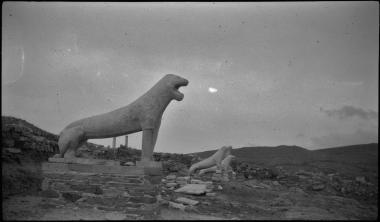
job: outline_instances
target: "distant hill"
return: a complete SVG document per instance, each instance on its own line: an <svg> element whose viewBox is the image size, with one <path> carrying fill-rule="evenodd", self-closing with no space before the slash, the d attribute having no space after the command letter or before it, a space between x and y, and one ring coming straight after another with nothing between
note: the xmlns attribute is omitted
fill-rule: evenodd
<svg viewBox="0 0 380 222"><path fill-rule="evenodd" d="M8 129L9 128L15 127L19 128L26 129L26 131L30 131L33 132L34 135L42 136L46 138L46 139L58 141L58 136L56 135L41 129L30 123L24 120L17 118L9 116L2 116L2 129L3 131Z"/></svg>
<svg viewBox="0 0 380 222"><path fill-rule="evenodd" d="M247 147L237 148L233 149L232 154L236 156L238 159L243 160L248 162L252 162L260 164L265 164L272 165L286 163L291 163L295 164L300 163L311 160L312 156L309 150L301 147L295 146L286 146L282 146L272 147L261 146L263 147ZM217 151L215 150L206 151L197 153L191 153L202 158L205 158L210 156Z"/></svg>
<svg viewBox="0 0 380 222"><path fill-rule="evenodd" d="M347 146L337 147L322 149L311 151L318 154L319 160L324 161L322 160L329 161L339 161L349 163L358 163L377 164L378 160L378 143L371 143L369 144L363 144Z"/></svg>
<svg viewBox="0 0 380 222"><path fill-rule="evenodd" d="M369 144L364 144L338 147L315 150L312 151L298 146L283 146L285 145L274 147L245 147L233 149L232 154L236 156L238 159L249 162L268 165L293 164L301 164L319 161L323 161L338 162L350 164L357 163L376 165L378 161L378 143L371 143ZM203 151L205 152L191 153L202 158L207 158L217 151L215 150Z"/></svg>

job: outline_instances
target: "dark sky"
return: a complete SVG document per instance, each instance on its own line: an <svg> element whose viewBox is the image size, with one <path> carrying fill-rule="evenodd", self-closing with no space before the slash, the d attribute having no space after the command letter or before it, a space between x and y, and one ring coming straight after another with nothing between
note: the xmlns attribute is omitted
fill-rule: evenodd
<svg viewBox="0 0 380 222"><path fill-rule="evenodd" d="M173 101L165 111L155 151L186 153L218 148L224 145L230 145L234 147L251 146L299 145L309 149L363 143L378 142L378 94L379 8L377 2L314 2L178 3L152 3L4 2L2 10L2 115L10 115L24 119L48 131L58 134L67 124L78 119L110 111L128 104L144 93L164 75L170 73L176 74L188 79L191 84L179 90L186 95L182 102ZM131 147L141 148L141 132L129 136ZM89 141L110 146L112 139ZM118 144L123 143L123 137L118 137Z"/></svg>

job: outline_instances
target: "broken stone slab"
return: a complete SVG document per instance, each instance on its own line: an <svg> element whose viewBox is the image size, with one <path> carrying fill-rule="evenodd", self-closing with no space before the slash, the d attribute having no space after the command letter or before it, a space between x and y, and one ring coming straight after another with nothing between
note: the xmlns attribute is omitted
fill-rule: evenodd
<svg viewBox="0 0 380 222"><path fill-rule="evenodd" d="M176 203L171 201L169 201L169 207L176 209L178 209L184 211L185 211L186 207L186 206L180 203Z"/></svg>
<svg viewBox="0 0 380 222"><path fill-rule="evenodd" d="M166 182L166 187L174 187L178 185L177 183L172 182L168 182L167 184Z"/></svg>
<svg viewBox="0 0 380 222"><path fill-rule="evenodd" d="M200 202L198 201L183 197L180 197L175 200L175 201L186 205L190 205L193 206L198 204Z"/></svg>
<svg viewBox="0 0 380 222"><path fill-rule="evenodd" d="M166 179L169 180L175 180L176 179L176 175L171 174L171 175L166 176Z"/></svg>
<svg viewBox="0 0 380 222"><path fill-rule="evenodd" d="M188 184L174 191L177 192L189 194L196 195L201 195L205 193L206 193L207 187L205 184Z"/></svg>
<svg viewBox="0 0 380 222"><path fill-rule="evenodd" d="M207 194L206 192L206 196L208 196L212 197L216 196L216 193L212 192L208 192Z"/></svg>
<svg viewBox="0 0 380 222"><path fill-rule="evenodd" d="M133 162L123 162L121 163L120 164L120 165L125 166L135 166L135 163Z"/></svg>
<svg viewBox="0 0 380 222"><path fill-rule="evenodd" d="M213 189L209 188L207 188L206 191L206 193L209 193L213 191Z"/></svg>

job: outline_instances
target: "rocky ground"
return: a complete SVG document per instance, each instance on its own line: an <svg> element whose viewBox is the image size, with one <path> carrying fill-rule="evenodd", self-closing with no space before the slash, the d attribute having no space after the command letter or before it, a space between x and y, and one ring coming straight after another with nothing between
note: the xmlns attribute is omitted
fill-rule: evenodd
<svg viewBox="0 0 380 222"><path fill-rule="evenodd" d="M343 164L337 160L311 161L306 164L302 164L274 161L275 165L267 165L238 158L231 163L236 175L229 174L229 182L220 176L210 173L206 174L201 177L187 177L187 171L191 164L205 158L195 154L188 155L182 154L154 153L155 160L163 162L165 176L161 184L160 200L161 214L155 219L205 219L209 220L230 219L347 219L376 220L378 216L378 181L377 150L376 146L376 165L371 167L366 166L367 155L362 157L363 162ZM6 118L2 117L2 193L3 199L2 218L6 220L100 220L127 219L126 215L92 208L79 211L76 205L69 202L59 202L53 198L49 198L41 192L41 162L45 161L57 151L57 136L44 131L24 121L13 118ZM141 154L140 150L122 147L115 149L109 149L89 143L81 149L80 154L85 157L120 160L122 165L135 164ZM189 184L195 184L195 187L204 189L195 194L175 192ZM351 157L356 159L356 154ZM137 219L132 217L128 219Z"/></svg>

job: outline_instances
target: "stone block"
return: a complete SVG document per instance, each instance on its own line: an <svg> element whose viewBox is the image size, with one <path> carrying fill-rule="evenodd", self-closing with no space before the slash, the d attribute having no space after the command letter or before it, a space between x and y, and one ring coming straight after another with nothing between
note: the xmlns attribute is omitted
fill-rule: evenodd
<svg viewBox="0 0 380 222"><path fill-rule="evenodd" d="M78 164L95 165L101 165L114 166L118 166L120 165L120 161L108 160L97 159L79 158L56 158L52 157L48 159L49 162L64 163L74 163Z"/></svg>
<svg viewBox="0 0 380 222"><path fill-rule="evenodd" d="M62 173L60 174L68 173L72 173L72 171L74 171L82 173L88 173L107 174L130 175L143 175L144 173L144 168L133 166L119 166L97 165L84 164L70 163L61 163L49 162L46 162L42 163L42 169L43 173Z"/></svg>

